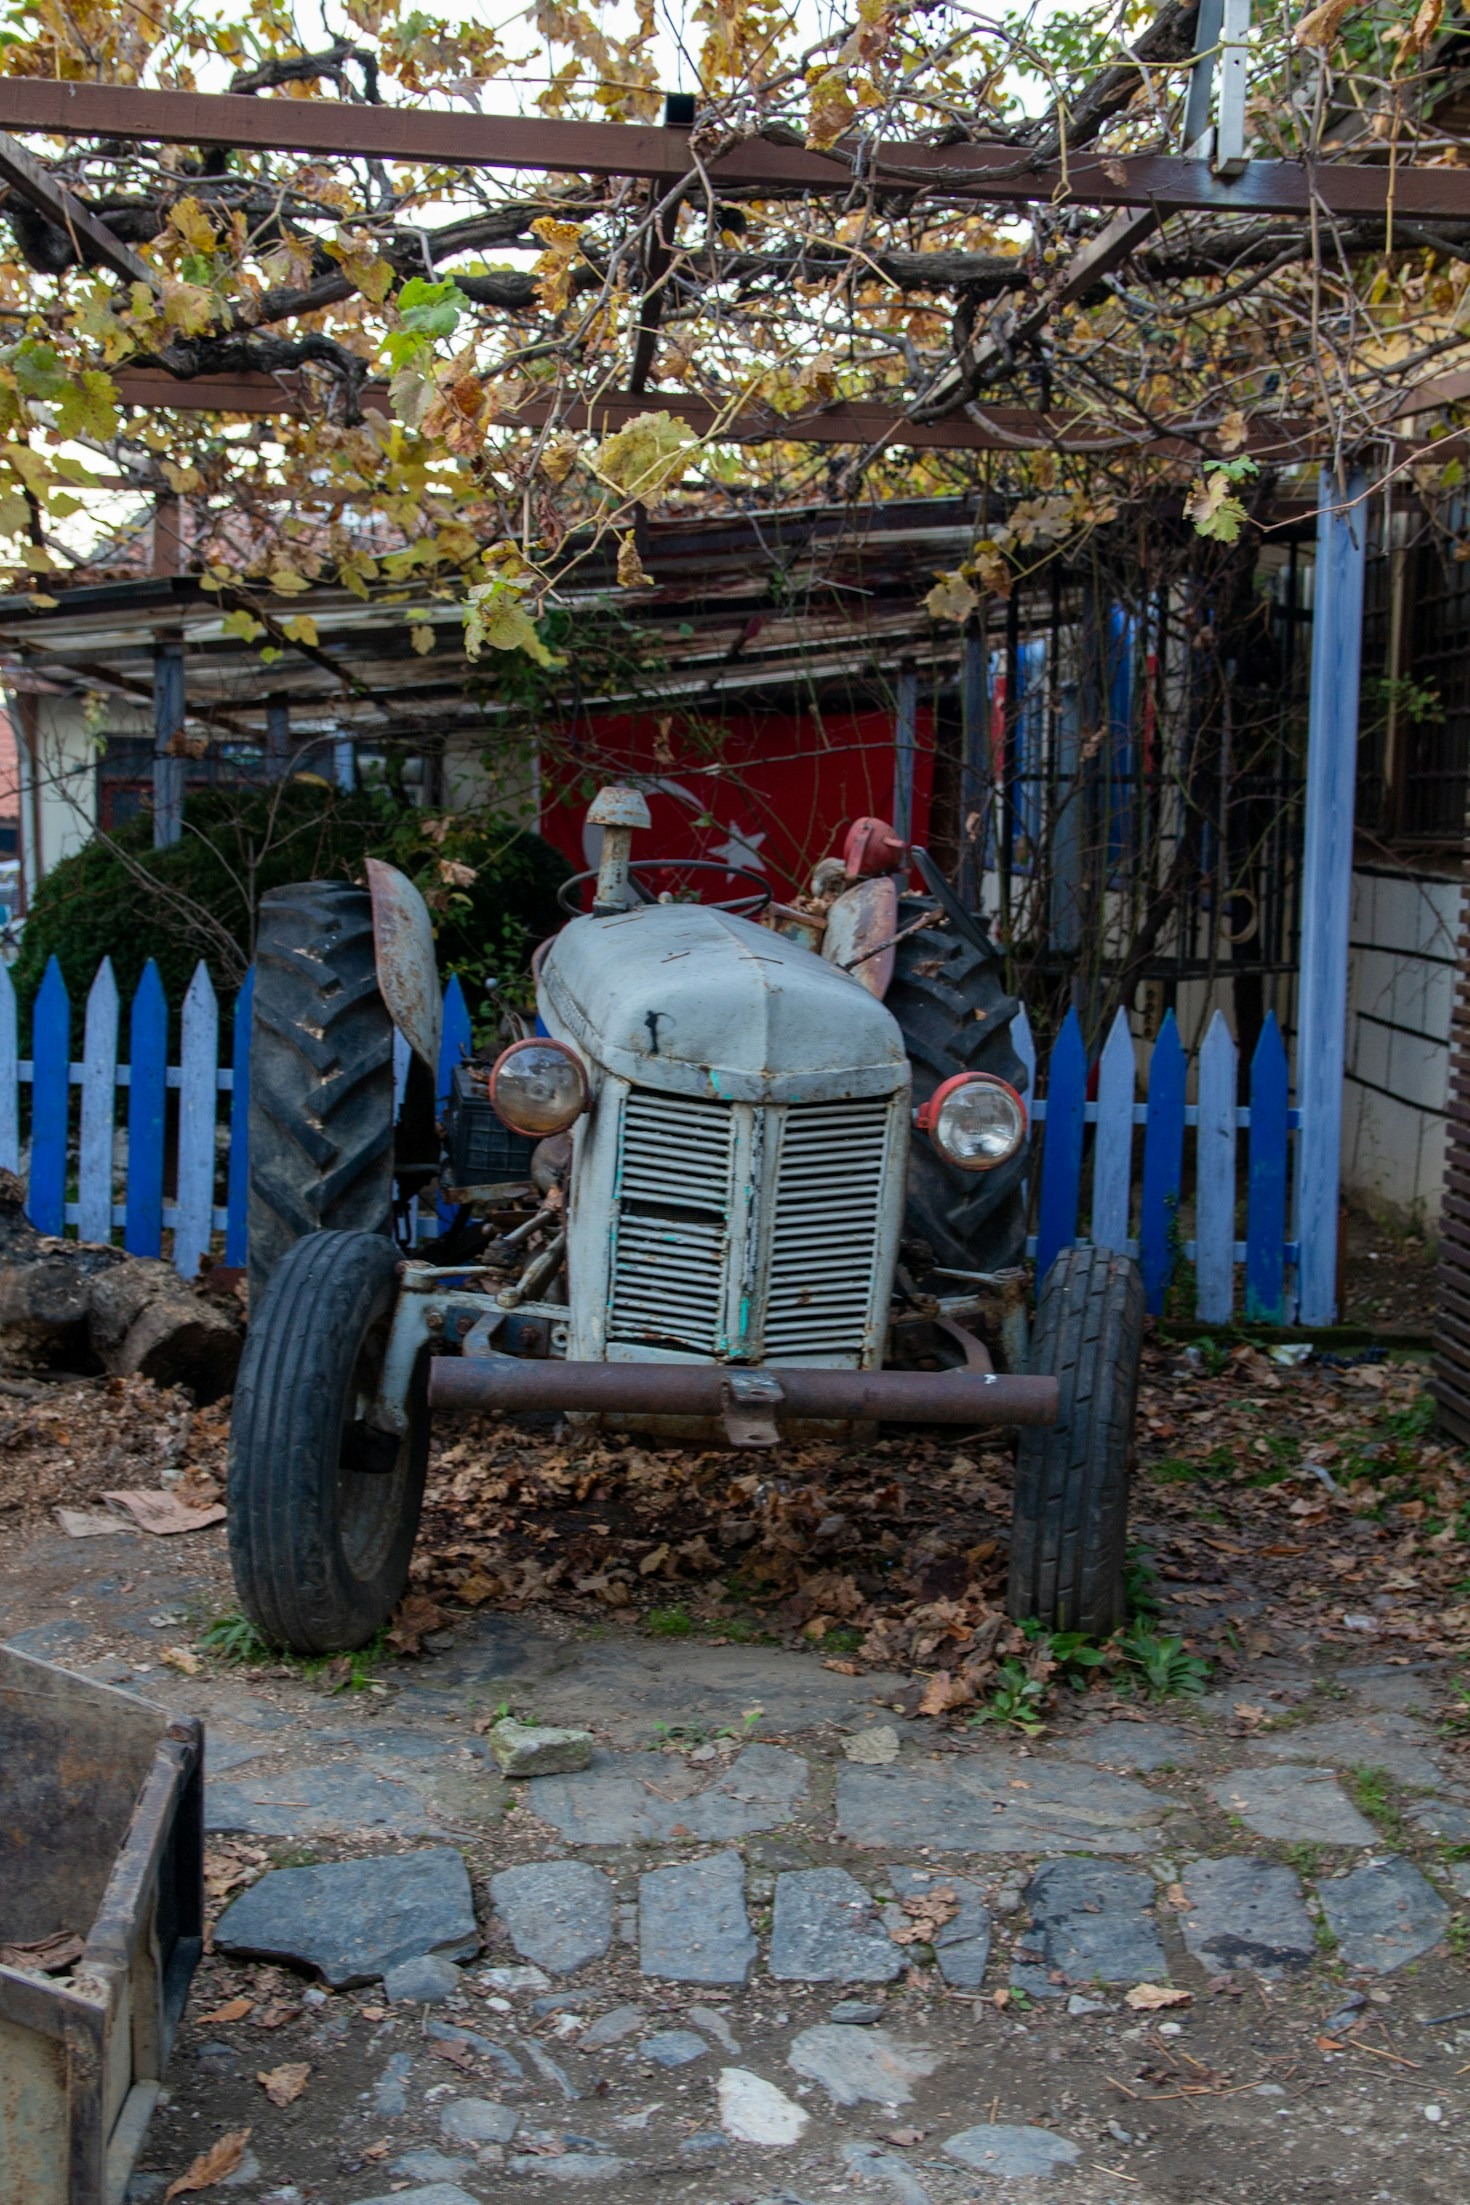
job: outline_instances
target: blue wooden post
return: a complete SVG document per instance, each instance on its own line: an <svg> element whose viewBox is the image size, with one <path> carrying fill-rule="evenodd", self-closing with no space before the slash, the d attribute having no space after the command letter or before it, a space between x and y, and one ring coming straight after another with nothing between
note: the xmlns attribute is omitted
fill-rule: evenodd
<svg viewBox="0 0 1470 2205"><path fill-rule="evenodd" d="M1088 1061L1076 1010L1069 1010L1052 1052L1049 1069L1036 1265L1037 1284L1042 1283L1056 1255L1074 1242L1077 1230Z"/></svg>
<svg viewBox="0 0 1470 2205"><path fill-rule="evenodd" d="M181 837L185 786L186 760L178 748L185 726L185 685L183 647L179 641L165 641L155 647L153 690L155 736L153 829L155 849L176 845Z"/></svg>
<svg viewBox="0 0 1470 2205"><path fill-rule="evenodd" d="M17 1007L9 969L0 963L0 1168L18 1173L20 1156L19 1121L19 1057Z"/></svg>
<svg viewBox="0 0 1470 2205"><path fill-rule="evenodd" d="M1141 1203L1140 1250L1148 1311L1161 1315L1175 1254L1174 1228L1181 1189L1185 1112L1186 1058L1172 1008L1163 1021L1151 1057Z"/></svg>
<svg viewBox="0 0 1470 2205"><path fill-rule="evenodd" d="M965 637L961 665L962 765L961 775L958 892L969 907L978 908L982 898L990 777L987 680L988 645L979 624L973 622Z"/></svg>
<svg viewBox="0 0 1470 2205"><path fill-rule="evenodd" d="M236 998L232 1024L232 1056L233 1078L230 1114L230 1145L227 1176L227 1219L224 1261L230 1267L243 1267L248 1260L249 1108L250 1051L255 974L251 967Z"/></svg>
<svg viewBox="0 0 1470 2205"><path fill-rule="evenodd" d="M38 1232L59 1237L64 1231L68 1135L70 1011L69 996L55 955L50 956L33 1008L32 1139L27 1214Z"/></svg>
<svg viewBox="0 0 1470 2205"><path fill-rule="evenodd" d="M442 1115L448 1101L454 1068L468 1051L471 1041L471 1021L459 976L455 973L450 980L444 994L439 1064L436 1084L438 1112ZM441 1200L436 1204L441 1225L447 1230L456 1213L454 1207Z"/></svg>
<svg viewBox="0 0 1470 2205"><path fill-rule="evenodd" d="M906 843L911 839L913 830L913 806L918 686L916 670L905 664L898 676L895 733L895 763L893 809L893 824L900 839Z"/></svg>
<svg viewBox="0 0 1470 2205"><path fill-rule="evenodd" d="M157 965L148 959L131 1007L129 1052L128 1167L125 1210L124 1245L130 1254L155 1258L161 1254L168 1020L167 1006Z"/></svg>
<svg viewBox="0 0 1470 2205"><path fill-rule="evenodd" d="M1197 1143L1196 1246L1197 1316L1206 1323L1229 1323L1233 1314L1237 1136L1236 1113L1238 1051L1221 1011L1215 1010L1199 1058Z"/></svg>
<svg viewBox="0 0 1470 2205"><path fill-rule="evenodd" d="M1281 1324L1285 1316L1284 1248L1287 1210L1288 1077L1287 1052L1273 1011L1265 1020L1252 1062L1245 1310L1248 1319Z"/></svg>
<svg viewBox="0 0 1470 2205"><path fill-rule="evenodd" d="M1361 469L1350 470L1345 486L1326 468L1320 475L1307 762L1296 1090L1300 1119L1296 1156L1299 1321L1308 1325L1328 1325L1336 1316L1337 1241L1361 635L1366 543L1366 477Z"/></svg>

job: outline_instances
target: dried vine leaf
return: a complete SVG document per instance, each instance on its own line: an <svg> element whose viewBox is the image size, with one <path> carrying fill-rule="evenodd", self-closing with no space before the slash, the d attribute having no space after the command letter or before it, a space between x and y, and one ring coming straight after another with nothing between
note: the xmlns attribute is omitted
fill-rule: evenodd
<svg viewBox="0 0 1470 2205"><path fill-rule="evenodd" d="M164 2205L179 2196L196 2193L210 2188L223 2181L239 2167L252 2131L248 2127L223 2133L208 2149L198 2155L187 2170L168 2187L164 2194Z"/></svg>

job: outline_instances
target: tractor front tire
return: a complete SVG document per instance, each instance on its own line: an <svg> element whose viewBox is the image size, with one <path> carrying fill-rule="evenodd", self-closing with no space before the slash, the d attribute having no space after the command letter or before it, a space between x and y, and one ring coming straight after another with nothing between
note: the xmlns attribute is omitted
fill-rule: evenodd
<svg viewBox="0 0 1470 2205"><path fill-rule="evenodd" d="M1142 1273L1130 1258L1101 1249L1073 1247L1057 1256L1042 1287L1033 1337L1032 1369L1059 1380L1060 1406L1056 1424L1022 1430L1017 1454L1007 1610L1014 1621L1039 1620L1046 1628L1106 1636L1126 1620L1126 1562L1129 1485L1144 1316Z"/></svg>
<svg viewBox="0 0 1470 2205"><path fill-rule="evenodd" d="M393 1030L376 975L370 896L347 882L316 882L270 890L261 900L255 967L249 1103L249 1280L252 1304L293 1242L322 1229L390 1233L392 1216L394 1104Z"/></svg>
<svg viewBox="0 0 1470 2205"><path fill-rule="evenodd" d="M894 976L883 1000L900 1025L913 1074L913 1106L919 1108L944 1081L964 1072L987 1072L1024 1091L1027 1073L1012 1043L1011 1024L1020 1003L1006 991L1000 952L983 953L972 941L942 927L910 934L896 944ZM925 1136L917 1134L910 1145L903 1238L928 1248L934 1263L962 1271L993 1272L1018 1266L1024 1259L1026 1228L1023 1188L1027 1165L1025 1146L1006 1163L986 1173L965 1172L947 1162ZM904 896L899 905L899 927L904 928L938 906L926 897ZM915 1260L921 1276L926 1264Z"/></svg>
<svg viewBox="0 0 1470 2205"><path fill-rule="evenodd" d="M322 1655L362 1647L387 1622L404 1590L424 1492L428 1455L427 1356L421 1356L407 1404L408 1432L398 1442L367 1425L366 1412L375 1397L397 1294L397 1251L389 1239L374 1233L320 1232L297 1241L283 1257L251 1318L234 1397L227 1482L230 1560L242 1609L266 1639L302 1655Z"/></svg>

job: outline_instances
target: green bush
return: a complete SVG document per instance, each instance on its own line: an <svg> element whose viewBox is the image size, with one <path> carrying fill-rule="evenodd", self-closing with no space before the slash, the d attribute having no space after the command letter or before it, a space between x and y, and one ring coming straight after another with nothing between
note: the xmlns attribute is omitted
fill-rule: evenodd
<svg viewBox="0 0 1470 2205"><path fill-rule="evenodd" d="M87 992L102 958L111 957L124 1010L121 1052L127 1054L127 1007L150 955L155 961L175 1020L197 962L203 957L222 1002L221 1056L230 1058L228 1007L252 958L259 897L270 888L311 879L361 879L368 855L397 864L422 888L434 913L441 978L460 974L473 1015L487 977L524 983L531 949L562 922L555 891L570 869L548 843L485 809L435 815L406 807L385 788L343 792L300 779L275 788L211 789L188 798L181 841L170 850L153 850L151 820L145 816L94 840L53 869L34 897L13 974L27 1047L31 1009L49 957L56 955L71 998L74 1053L80 1053Z"/></svg>

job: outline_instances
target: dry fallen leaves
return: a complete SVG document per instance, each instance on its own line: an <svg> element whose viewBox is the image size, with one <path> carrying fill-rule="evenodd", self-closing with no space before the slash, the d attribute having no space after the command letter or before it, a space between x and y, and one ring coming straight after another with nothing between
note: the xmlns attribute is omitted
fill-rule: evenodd
<svg viewBox="0 0 1470 2205"><path fill-rule="evenodd" d="M248 1997L238 1996L227 2001L218 2008L199 2017L199 2026L224 2026L246 2018L254 2008L254 2001Z"/></svg>
<svg viewBox="0 0 1470 2205"><path fill-rule="evenodd" d="M1152 2012L1192 2004L1193 1994L1187 1989L1145 1982L1134 1986L1125 1995L1125 2005L1136 2011Z"/></svg>
<svg viewBox="0 0 1470 2205"><path fill-rule="evenodd" d="M288 2106L301 2096L305 2089L311 2073L310 2063L300 2062L283 2064L269 2071L259 2071L255 2077L271 2103L278 2108Z"/></svg>
<svg viewBox="0 0 1470 2205"><path fill-rule="evenodd" d="M187 2170L172 2183L164 2193L164 2205L180 2195L197 2193L221 2182L237 2169L243 2157L251 2132L249 2127L223 2133L207 2150L198 2155Z"/></svg>
<svg viewBox="0 0 1470 2205"><path fill-rule="evenodd" d="M901 1902L903 1912L911 1918L908 1924L891 1930L889 1934L894 1942L903 1945L922 1942L932 1944L940 1931L958 1912L958 1899L952 1885L940 1885L929 1891L911 1896Z"/></svg>
<svg viewBox="0 0 1470 2205"><path fill-rule="evenodd" d="M63 1931L29 1943L12 1943L0 1945L0 1964L27 1971L45 1974L59 1974L71 1968L85 1950L83 1937L75 1932Z"/></svg>
<svg viewBox="0 0 1470 2205"><path fill-rule="evenodd" d="M407 1656L417 1656L423 1652L422 1640L427 1634L442 1628L448 1620L442 1609L427 1594L411 1590L400 1603L393 1617L387 1636L388 1644L397 1652Z"/></svg>

